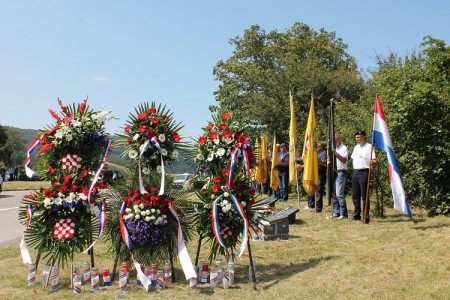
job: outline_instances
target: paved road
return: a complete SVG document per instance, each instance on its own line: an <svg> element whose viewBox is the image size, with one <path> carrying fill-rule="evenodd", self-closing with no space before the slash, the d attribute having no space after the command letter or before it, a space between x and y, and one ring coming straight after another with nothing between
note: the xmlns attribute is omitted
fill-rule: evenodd
<svg viewBox="0 0 450 300"><path fill-rule="evenodd" d="M23 234L24 226L19 223L18 218L18 210L22 196L30 192L31 191L3 191L0 195L0 247L8 245L14 242L19 242Z"/></svg>

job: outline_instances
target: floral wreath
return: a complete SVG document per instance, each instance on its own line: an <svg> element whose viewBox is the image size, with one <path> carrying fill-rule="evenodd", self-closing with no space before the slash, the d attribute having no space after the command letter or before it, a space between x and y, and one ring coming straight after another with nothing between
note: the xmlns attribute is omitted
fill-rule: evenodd
<svg viewBox="0 0 450 300"><path fill-rule="evenodd" d="M56 125L43 130L28 148L25 166L27 174L32 173L31 166L31 154L40 147L38 155L39 165L42 169L38 174L43 178L51 182L51 187L25 195L22 201L23 205L19 211L19 221L27 227L21 247L24 262L32 263L27 246L34 248L53 264L64 267L74 254L82 251L91 243L95 233L103 226L94 220L99 220L104 224L106 217L103 211L104 202L95 203L95 197L105 186L95 180L94 170L99 174L107 159L107 155L111 146L104 128L104 124L109 118L110 111L103 111L93 112L87 105L87 99L78 105L66 106L58 99L61 110L61 116L50 109L51 116L56 120Z"/></svg>
<svg viewBox="0 0 450 300"><path fill-rule="evenodd" d="M131 160L130 173L135 180L111 193L111 208L116 214L119 210L118 222L109 222L107 230L109 240L113 243L112 252L119 257L123 258L123 252L127 255L125 259L133 262L143 287L148 288L150 282L141 269L142 264L148 265L157 262L166 262L174 253L178 253L182 267L187 279L196 276L185 245L185 239L189 239L189 226L183 211L186 203L176 199L177 194L172 195L169 187L169 193L165 193L165 165L169 164L174 161L185 146L178 133L182 126L174 121L172 113L164 106L145 103L140 105L135 109L136 115L131 114L124 128L124 133L119 134L121 138L120 144L124 146L123 157L127 157ZM154 187L160 183L159 191ZM118 227L120 231L120 237L118 237Z"/></svg>

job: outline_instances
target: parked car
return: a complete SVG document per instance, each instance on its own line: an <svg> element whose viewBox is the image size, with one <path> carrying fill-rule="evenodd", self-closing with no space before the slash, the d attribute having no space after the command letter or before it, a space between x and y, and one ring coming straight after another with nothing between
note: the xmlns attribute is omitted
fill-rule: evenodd
<svg viewBox="0 0 450 300"><path fill-rule="evenodd" d="M174 187L178 188L182 188L187 186L191 181L194 175L195 174L186 173L182 173L184 174L177 174L175 175L173 183L174 183Z"/></svg>
<svg viewBox="0 0 450 300"><path fill-rule="evenodd" d="M123 174L119 171L115 170L105 170L101 179L101 180L104 184L111 185L116 181L119 180L124 179L124 178Z"/></svg>
<svg viewBox="0 0 450 300"><path fill-rule="evenodd" d="M32 176L33 177L29 178L24 171L20 171L22 172L19 172L19 176L18 180L23 181L39 181L41 180L38 173L39 172L33 171Z"/></svg>
<svg viewBox="0 0 450 300"><path fill-rule="evenodd" d="M4 177L0 176L0 194L2 192L3 186L2 187L3 183L3 178Z"/></svg>

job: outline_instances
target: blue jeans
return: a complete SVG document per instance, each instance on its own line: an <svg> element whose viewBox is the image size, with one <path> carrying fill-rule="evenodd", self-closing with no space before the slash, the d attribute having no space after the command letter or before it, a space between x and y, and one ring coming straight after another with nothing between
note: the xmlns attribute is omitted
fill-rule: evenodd
<svg viewBox="0 0 450 300"><path fill-rule="evenodd" d="M348 216L348 213L345 198L345 193L344 191L346 178L347 176L347 172L345 171L338 171L338 173L335 181L334 190L333 212L333 216L337 217L341 216L345 218L349 217Z"/></svg>
<svg viewBox="0 0 450 300"><path fill-rule="evenodd" d="M278 197L280 201L286 201L288 200L289 188L289 172L279 173L279 186L278 190L279 192Z"/></svg>

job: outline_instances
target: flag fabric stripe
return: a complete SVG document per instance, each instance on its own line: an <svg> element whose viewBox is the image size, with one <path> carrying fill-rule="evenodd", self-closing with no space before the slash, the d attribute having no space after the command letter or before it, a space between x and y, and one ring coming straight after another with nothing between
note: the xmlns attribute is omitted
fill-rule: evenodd
<svg viewBox="0 0 450 300"><path fill-rule="evenodd" d="M407 216L411 218L412 214L409 205L403 186L403 181L398 163L395 157L392 144L388 130L385 116L381 106L381 103L377 95L376 97L373 128L372 141L373 146L386 152L387 155L389 175L391 188L394 201L394 209L401 211Z"/></svg>
<svg viewBox="0 0 450 300"><path fill-rule="evenodd" d="M276 136L274 133L273 144L272 153L271 168L271 172L270 185L271 189L275 192L278 188L279 184L278 172L277 167L279 160L278 161L278 156L276 144Z"/></svg>

